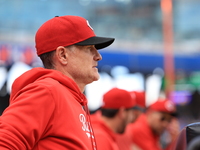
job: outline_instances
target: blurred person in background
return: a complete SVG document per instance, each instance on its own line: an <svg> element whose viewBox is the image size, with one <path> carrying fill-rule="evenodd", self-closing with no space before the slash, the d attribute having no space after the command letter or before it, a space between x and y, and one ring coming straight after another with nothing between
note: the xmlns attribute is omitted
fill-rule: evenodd
<svg viewBox="0 0 200 150"><path fill-rule="evenodd" d="M78 16L56 16L43 24L38 30L35 37L37 54L42 61L45 68L34 68L26 72L14 81L12 88L12 91L10 99L10 105L5 110L0 118L0 150L7 150L14 149L21 150L25 150L29 149L34 150L84 150L95 150L96 146L92 130L89 119L89 111L87 105L87 99L83 93L86 85L99 79L99 75L97 67L98 63L102 58L97 50L104 48L113 43L114 39L112 38L97 37L86 19Z"/></svg>
<svg viewBox="0 0 200 150"><path fill-rule="evenodd" d="M120 149L117 144L116 139L116 134L123 134L128 123L132 122L135 118L133 114L133 109L135 106L135 101L131 96L129 92L125 90L117 88L113 88L107 92L103 95L103 103L99 111L92 115L97 115L92 117L91 117L93 129L94 129L94 133L96 140L98 150L120 150Z"/></svg>
<svg viewBox="0 0 200 150"><path fill-rule="evenodd" d="M136 107L135 105L134 109L135 107L134 111L134 115L136 115L136 118L134 119L136 119L144 112L146 108L145 99L145 91L131 91L130 93L133 99L135 99L136 103Z"/></svg>
<svg viewBox="0 0 200 150"><path fill-rule="evenodd" d="M132 98L133 98L136 103L136 104L133 110L133 116L135 116L131 123L126 126L131 126L132 122L133 124L139 116L144 113L146 107L145 104L145 92L143 91L131 91L130 93ZM116 141L120 150L131 150L131 148L132 144L130 135L127 131L127 130L122 134L117 134L116 137Z"/></svg>
<svg viewBox="0 0 200 150"><path fill-rule="evenodd" d="M179 123L176 117L177 116L176 107L173 102L167 99L160 99L148 107L146 111L141 115L139 117L136 121L136 122L129 125L126 130L130 137L132 142L132 150L170 150L173 145L174 145L176 138L177 138L180 131ZM161 135L166 131L167 131L169 135L170 142L164 147L160 141Z"/></svg>

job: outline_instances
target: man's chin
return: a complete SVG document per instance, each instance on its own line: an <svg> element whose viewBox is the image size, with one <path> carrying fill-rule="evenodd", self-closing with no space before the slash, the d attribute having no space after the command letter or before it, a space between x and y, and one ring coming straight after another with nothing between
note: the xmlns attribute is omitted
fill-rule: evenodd
<svg viewBox="0 0 200 150"><path fill-rule="evenodd" d="M100 77L99 73L96 73L93 79L93 81L96 81L100 79Z"/></svg>
<svg viewBox="0 0 200 150"><path fill-rule="evenodd" d="M98 78L94 78L93 81L98 81L99 80L99 76Z"/></svg>
<svg viewBox="0 0 200 150"><path fill-rule="evenodd" d="M91 82L87 84L89 84L95 81L98 81L100 78L99 74L97 75L96 75L90 78L91 79L93 80L89 81Z"/></svg>

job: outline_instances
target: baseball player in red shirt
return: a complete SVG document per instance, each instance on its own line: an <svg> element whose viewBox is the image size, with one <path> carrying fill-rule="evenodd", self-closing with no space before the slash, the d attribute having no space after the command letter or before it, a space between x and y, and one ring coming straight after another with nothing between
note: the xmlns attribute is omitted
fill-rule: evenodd
<svg viewBox="0 0 200 150"><path fill-rule="evenodd" d="M86 19L78 16L57 16L45 22L38 30L36 34L35 39L37 54L43 62L44 68L40 67L29 70L16 79L13 85L10 100L10 104L0 117L0 149L3 150L72 150L96 150L96 146L89 117L89 111L87 105L87 99L83 93L86 85L99 79L99 75L97 67L99 62L102 58L98 50L108 46L113 43L114 39L96 36L92 27L91 27Z"/></svg>
<svg viewBox="0 0 200 150"><path fill-rule="evenodd" d="M92 117L92 124L94 131L94 133L96 140L98 150L120 150L116 141L116 134L123 134L128 123L132 122L134 118L133 113L133 109L135 105L135 101L132 98L129 92L125 90L117 88L114 88L104 94L103 99L103 104L100 109L95 115L95 117Z"/></svg>
<svg viewBox="0 0 200 150"><path fill-rule="evenodd" d="M143 91L130 91L131 96L134 100L136 103L136 104L133 110L133 116L135 116L133 120L134 121L129 124L127 125L129 126L137 120L140 115L144 113L145 107L145 92ZM125 131L123 134L118 134L116 135L116 139L118 146L120 150L131 150L132 144L131 137L130 139L130 134ZM126 129L127 131L127 128Z"/></svg>
<svg viewBox="0 0 200 150"><path fill-rule="evenodd" d="M176 116L176 108L174 104L170 100L166 99L162 100L163 99L159 99L158 101L153 104L148 108L147 108L146 112L139 117L135 123L130 124L127 128L127 133L129 133L131 140L133 144L132 149L135 150L157 150L170 149L170 148L178 135L180 131L179 128L179 124L177 120L174 116ZM160 142L160 138L161 134L166 130L167 130L170 136L171 141L166 148L163 148Z"/></svg>

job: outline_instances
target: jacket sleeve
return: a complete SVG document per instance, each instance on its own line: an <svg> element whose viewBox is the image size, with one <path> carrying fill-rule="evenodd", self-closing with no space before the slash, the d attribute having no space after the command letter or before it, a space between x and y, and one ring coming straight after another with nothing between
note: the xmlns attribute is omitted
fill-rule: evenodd
<svg viewBox="0 0 200 150"><path fill-rule="evenodd" d="M50 126L48 124L53 117L53 113L55 108L54 100L50 90L43 85L42 86L28 87L21 91L18 96L11 100L11 104L4 112L0 118L0 150L9 150L11 149L20 150L32 149L37 141L49 130Z"/></svg>

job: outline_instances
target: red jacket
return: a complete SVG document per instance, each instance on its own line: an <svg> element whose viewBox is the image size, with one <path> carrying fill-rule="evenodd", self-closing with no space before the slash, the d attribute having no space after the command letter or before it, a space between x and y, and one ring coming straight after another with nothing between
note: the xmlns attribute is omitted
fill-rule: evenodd
<svg viewBox="0 0 200 150"><path fill-rule="evenodd" d="M160 137L155 135L151 130L146 120L146 116L144 114L140 116L139 117L134 123L128 125L127 128L126 132L130 134L132 142L134 143L134 145L138 147L142 150L162 150L161 145L160 147L159 139Z"/></svg>
<svg viewBox="0 0 200 150"><path fill-rule="evenodd" d="M116 134L107 126L106 125L100 117L100 112L96 112L96 114L93 114L91 119L95 137L97 145L97 149L100 150L119 150L118 146L116 142Z"/></svg>
<svg viewBox="0 0 200 150"><path fill-rule="evenodd" d="M120 150L132 150L132 147L131 149L132 145L132 142L130 136L131 135L126 132L122 134L116 134L116 141L118 146Z"/></svg>
<svg viewBox="0 0 200 150"><path fill-rule="evenodd" d="M78 87L74 81L66 76L55 70L52 70L40 68L34 68L16 79L13 85L10 100L10 105L0 117L0 149L3 150L13 149L20 150L69 150L92 150L90 123L88 123L88 116L82 106L86 106L87 101L84 95L80 91Z"/></svg>

